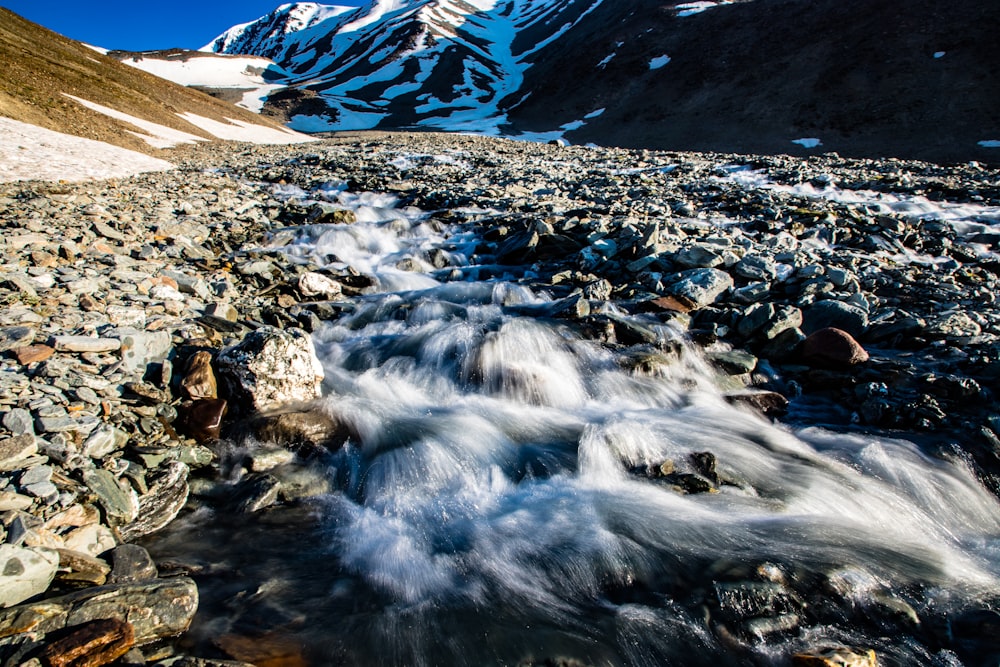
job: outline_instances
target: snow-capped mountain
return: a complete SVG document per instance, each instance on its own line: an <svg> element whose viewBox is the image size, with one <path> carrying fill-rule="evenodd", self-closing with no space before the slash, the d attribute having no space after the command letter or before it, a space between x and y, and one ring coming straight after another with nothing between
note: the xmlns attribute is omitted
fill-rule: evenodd
<svg viewBox="0 0 1000 667"><path fill-rule="evenodd" d="M232 28L204 48L218 53L239 53L270 57L292 74L287 83L317 94L329 108L319 115L291 114L290 123L293 128L309 130L360 129L382 126L407 126L494 131L506 122L506 111L516 102L526 71L539 51L571 30L606 0L378 0L359 8L300 3L283 5L258 21Z"/></svg>
<svg viewBox="0 0 1000 667"><path fill-rule="evenodd" d="M202 50L270 58L287 73L263 106L263 113L282 117L295 129L310 131L380 128L417 128L472 131L637 147L761 153L838 151L846 155L921 157L937 160L997 159L982 142L1000 133L995 111L1000 81L993 70L1000 57L994 26L1000 25L1000 3L961 0L869 0L862 9L841 0L735 0L679 2L665 0L372 0L360 8L304 3L282 5L262 19L227 30Z"/></svg>

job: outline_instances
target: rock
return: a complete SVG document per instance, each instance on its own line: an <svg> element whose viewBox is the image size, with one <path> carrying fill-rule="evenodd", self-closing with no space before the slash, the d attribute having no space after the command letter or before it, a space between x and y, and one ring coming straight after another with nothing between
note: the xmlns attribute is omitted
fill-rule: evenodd
<svg viewBox="0 0 1000 667"><path fill-rule="evenodd" d="M89 586L96 586L103 585L106 581L110 568L104 561L89 554L63 548L58 550L60 572L56 578L60 581L66 583L74 583Z"/></svg>
<svg viewBox="0 0 1000 667"><path fill-rule="evenodd" d="M223 399L201 399L182 403L178 409L178 418L175 424L180 431L194 438L200 443L216 440L221 437L221 427L228 410L228 402Z"/></svg>
<svg viewBox="0 0 1000 667"><path fill-rule="evenodd" d="M8 544L0 544L0 606L6 608L20 603L30 598L45 592L55 576L59 566L59 556L57 552L44 548L24 548Z"/></svg>
<svg viewBox="0 0 1000 667"><path fill-rule="evenodd" d="M259 666L269 666L304 667L308 664L302 653L302 648L300 644L290 638L275 633L252 637L230 634L219 636L216 643L227 654L237 659Z"/></svg>
<svg viewBox="0 0 1000 667"><path fill-rule="evenodd" d="M982 331L981 326L965 312L955 312L936 318L929 322L923 333L927 336L935 339L972 337L980 335Z"/></svg>
<svg viewBox="0 0 1000 667"><path fill-rule="evenodd" d="M172 349L172 340L169 331L142 331L126 328L110 330L105 335L110 338L119 341L119 347L123 365L127 372L131 373L144 372L150 363L159 362L166 358Z"/></svg>
<svg viewBox="0 0 1000 667"><path fill-rule="evenodd" d="M100 619L116 619L130 622L134 629L136 645L142 645L181 634L188 629L198 607L198 592L195 583L186 576L149 582L107 585L89 588L62 596L16 606L0 611L0 625L10 633L32 631L48 633Z"/></svg>
<svg viewBox="0 0 1000 667"><path fill-rule="evenodd" d="M189 358L185 375L180 384L182 391L190 398L195 400L202 399L218 399L217 381L212 366L212 354L206 351L198 351Z"/></svg>
<svg viewBox="0 0 1000 667"><path fill-rule="evenodd" d="M281 488L281 482L271 474L250 474L236 485L232 499L232 505L236 512L247 514L254 513L272 505L277 501Z"/></svg>
<svg viewBox="0 0 1000 667"><path fill-rule="evenodd" d="M843 647L826 647L812 649L793 655L792 660L793 667L877 667L878 663L875 651L871 649L858 649Z"/></svg>
<svg viewBox="0 0 1000 667"><path fill-rule="evenodd" d="M257 411L274 409L286 404L312 401L319 397L324 371L314 351L309 334L297 328L281 330L271 327L263 327L252 332L238 345L224 349L218 354L217 365L223 382L237 405Z"/></svg>
<svg viewBox="0 0 1000 667"><path fill-rule="evenodd" d="M26 366L44 361L52 357L55 352L54 348L47 345L40 344L38 345L31 345L15 349L14 354L20 364Z"/></svg>
<svg viewBox="0 0 1000 667"><path fill-rule="evenodd" d="M217 302L207 305L202 314L206 317L233 323L237 322L239 318L239 312L232 304L221 302Z"/></svg>
<svg viewBox="0 0 1000 667"><path fill-rule="evenodd" d="M153 580L158 577L157 567L146 549L138 545L132 544L123 544L115 547L111 552L110 556L113 567L108 578L108 583L116 584L140 582Z"/></svg>
<svg viewBox="0 0 1000 667"><path fill-rule="evenodd" d="M680 300L692 309L698 309L713 303L718 297L733 286L733 278L727 273L718 269L708 268L688 270L680 273L681 278L667 289L669 293Z"/></svg>
<svg viewBox="0 0 1000 667"><path fill-rule="evenodd" d="M321 411L309 411L307 412L290 412L256 417L249 424L249 431L261 442L271 442L294 448L305 446L312 448L324 447L332 450L341 447L350 436L350 432L341 424Z"/></svg>
<svg viewBox="0 0 1000 667"><path fill-rule="evenodd" d="M178 460L168 464L151 485L148 492L140 497L138 503L138 513L135 520L119 529L123 540L130 541L160 530L172 521L184 506L187 500L189 491L188 482L189 467Z"/></svg>
<svg viewBox="0 0 1000 667"><path fill-rule="evenodd" d="M832 327L845 331L854 337L862 336L868 326L868 314L858 306L845 302L833 300L825 300L816 302L806 310L802 317L802 329L807 335L824 328Z"/></svg>
<svg viewBox="0 0 1000 667"><path fill-rule="evenodd" d="M38 450L35 435L26 434L0 440L0 472L19 470L28 459L36 454Z"/></svg>
<svg viewBox="0 0 1000 667"><path fill-rule="evenodd" d="M4 327L0 327L0 353L29 345L34 340L35 334L35 329L25 326L8 326Z"/></svg>
<svg viewBox="0 0 1000 667"><path fill-rule="evenodd" d="M324 299L334 299L342 295L342 286L337 282L322 274L311 272L307 272L300 276L298 282L298 288L300 293L306 297L320 297Z"/></svg>
<svg viewBox="0 0 1000 667"><path fill-rule="evenodd" d="M285 449L263 449L251 452L247 457L247 462L249 469L253 472L265 472L289 463L293 461L295 457L294 453Z"/></svg>
<svg viewBox="0 0 1000 667"><path fill-rule="evenodd" d="M67 335L56 336L51 340L51 344L57 352L63 352L92 353L111 352L121 349L121 341L113 338L100 338L87 336Z"/></svg>
<svg viewBox="0 0 1000 667"><path fill-rule="evenodd" d="M63 547L96 556L116 546L116 539L108 527L98 523L85 525L71 531L63 536Z"/></svg>
<svg viewBox="0 0 1000 667"><path fill-rule="evenodd" d="M825 328L814 332L805 338L802 344L801 354L803 361L814 365L837 368L854 365L866 362L869 358L867 351L847 332L834 328Z"/></svg>
<svg viewBox="0 0 1000 667"><path fill-rule="evenodd" d="M687 248L675 254L674 261L683 266L690 268L712 268L722 264L723 260L721 247L704 244L699 244Z"/></svg>
<svg viewBox="0 0 1000 667"><path fill-rule="evenodd" d="M87 438L84 442L81 451L85 456L95 459L102 459L123 448L128 440L128 434L108 424L100 424Z"/></svg>
<svg viewBox="0 0 1000 667"><path fill-rule="evenodd" d="M14 435L35 434L34 425L34 420L30 412L22 408L13 408L4 415L2 422L4 427L11 431Z"/></svg>
<svg viewBox="0 0 1000 667"><path fill-rule="evenodd" d="M110 618L96 620L73 627L69 633L47 644L40 654L43 664L49 667L99 667L113 662L128 652L135 644L135 633L131 624L123 620Z"/></svg>
<svg viewBox="0 0 1000 667"><path fill-rule="evenodd" d="M775 261L767 256L754 254L755 255L747 255L736 264L733 268L734 273L749 280L756 281L764 281L769 282L774 280L777 275L777 266Z"/></svg>
<svg viewBox="0 0 1000 667"><path fill-rule="evenodd" d="M139 511L139 502L136 492L124 482L120 481L109 471L102 469L86 470L83 474L83 481L94 493L110 518L114 519L117 524L127 524L135 520Z"/></svg>
<svg viewBox="0 0 1000 667"><path fill-rule="evenodd" d="M787 412L789 402L784 396L776 392L763 390L751 390L726 393L724 397L730 404L747 406L769 417L780 417Z"/></svg>
<svg viewBox="0 0 1000 667"><path fill-rule="evenodd" d="M757 363L757 359L754 355L742 350L732 350L728 351L718 351L706 353L706 357L715 365L729 375L740 375L752 372Z"/></svg>
<svg viewBox="0 0 1000 667"><path fill-rule="evenodd" d="M34 503L33 498L9 491L0 491L0 512L4 512L12 510L25 510L31 507Z"/></svg>

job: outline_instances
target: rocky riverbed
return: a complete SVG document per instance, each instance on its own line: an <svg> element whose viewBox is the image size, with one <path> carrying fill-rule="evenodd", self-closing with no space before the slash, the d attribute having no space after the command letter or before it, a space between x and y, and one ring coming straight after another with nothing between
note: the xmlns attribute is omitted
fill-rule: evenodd
<svg viewBox="0 0 1000 667"><path fill-rule="evenodd" d="M336 492L337 479L297 464L365 438L356 426L309 407L322 392L323 370L309 337L359 310L388 279L301 243L304 238L355 223L365 193L382 193L446 241L397 260L394 269L444 282L501 281L546 295L541 302L504 304L508 311L553 322L615 354L619 366L635 376L660 375L692 353L708 361L726 399L788 426L911 440L928 459L966 467L994 494L1000 492L1000 413L994 408L1000 370L999 254L1000 172L975 163L948 167L916 162L671 153L541 145L474 137L427 134L360 134L297 147L202 146L177 151L175 171L95 183L28 182L0 186L0 299L0 519L0 652L7 664L230 664L220 658L188 657L173 639L188 630L198 605L197 567L173 566L161 577L147 550L178 515L206 505L228 515L266 512ZM738 657L747 647L729 635L805 632L807 615L780 576L759 574L752 590L716 584L725 641ZM922 644L974 665L976 656L997 655L995 604L966 607L937 630L905 601L893 597L873 623L903 616L921 625ZM630 475L667 484L679 494L714 493L729 482L717 473L716 454L702 453L688 461L630 460ZM216 643L230 658L262 663L275 656L231 633ZM796 664L840 664L807 662L828 647L804 642ZM875 661L861 645L852 659Z"/></svg>

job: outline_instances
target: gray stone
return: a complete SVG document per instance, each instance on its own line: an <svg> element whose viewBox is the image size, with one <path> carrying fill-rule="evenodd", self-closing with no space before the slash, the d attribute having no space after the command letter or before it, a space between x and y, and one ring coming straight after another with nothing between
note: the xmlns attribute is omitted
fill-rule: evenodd
<svg viewBox="0 0 1000 667"><path fill-rule="evenodd" d="M733 278L727 273L718 269L708 268L694 269L680 273L680 279L668 288L669 293L678 298L686 300L692 308L700 308L712 303L722 294L733 287Z"/></svg>
<svg viewBox="0 0 1000 667"><path fill-rule="evenodd" d="M982 332L981 326L967 314L963 312L953 312L930 321L924 331L925 335L934 338L959 338L977 336Z"/></svg>
<svg viewBox="0 0 1000 667"><path fill-rule="evenodd" d="M95 494L109 516L114 519L120 524L127 524L136 519L139 511L139 500L134 490L118 480L111 472L103 469L93 469L84 472L83 479L88 488Z"/></svg>
<svg viewBox="0 0 1000 667"><path fill-rule="evenodd" d="M692 268L713 268L723 263L722 249L714 246L698 244L682 250L674 255L674 261L681 265Z"/></svg>
<svg viewBox="0 0 1000 667"><path fill-rule="evenodd" d="M123 364L127 372L132 373L144 371L148 364L161 361L167 357L172 348L172 340L169 331L142 331L126 328L119 328L104 333L108 337L118 341Z"/></svg>
<svg viewBox="0 0 1000 667"><path fill-rule="evenodd" d="M35 329L25 326L9 326L5 327L0 327L0 353L6 352L12 349L28 345L34 340L35 334Z"/></svg>
<svg viewBox="0 0 1000 667"><path fill-rule="evenodd" d="M21 408L13 408L4 415L2 422L4 427L12 433L16 435L30 434L35 435L34 424L34 420L29 410Z"/></svg>
<svg viewBox="0 0 1000 667"><path fill-rule="evenodd" d="M54 336L50 344L59 352L98 353L116 351L121 347L120 341L110 338L100 338L87 336L73 335Z"/></svg>
<svg viewBox="0 0 1000 667"><path fill-rule="evenodd" d="M148 492L139 498L137 515L134 521L120 528L120 534L124 540L131 541L162 529L173 520L186 503L189 491L187 480L189 472L188 465L175 460L166 466L165 470L151 485Z"/></svg>
<svg viewBox="0 0 1000 667"><path fill-rule="evenodd" d="M108 579L108 584L118 584L154 580L159 576L155 563L146 549L138 545L132 544L123 544L114 548L111 552L112 569Z"/></svg>
<svg viewBox="0 0 1000 667"><path fill-rule="evenodd" d="M815 303L807 309L803 315L802 329L807 335L824 328L832 327L845 331L855 337L861 336L868 327L868 315L864 310L855 305L835 300L824 300Z"/></svg>
<svg viewBox="0 0 1000 667"><path fill-rule="evenodd" d="M85 456L96 459L102 459L125 446L129 435L109 424L102 424L93 431L83 443L82 452Z"/></svg>
<svg viewBox="0 0 1000 667"><path fill-rule="evenodd" d="M0 441L0 472L18 470L22 468L26 461L36 454L38 450L34 435L25 434L9 438Z"/></svg>
<svg viewBox="0 0 1000 667"><path fill-rule="evenodd" d="M23 548L7 544L0 544L0 607L9 608L46 591L51 583L59 566L59 554L53 550L42 548ZM10 627L1 623L0 627Z"/></svg>
<svg viewBox="0 0 1000 667"><path fill-rule="evenodd" d="M36 429L41 433L63 433L74 432L86 435L93 431L101 422L97 417L84 415L76 417L64 417L54 416L52 417L40 416L35 420Z"/></svg>
<svg viewBox="0 0 1000 667"><path fill-rule="evenodd" d="M777 265L774 260L766 256L753 254L754 255L747 255L733 267L733 271L738 275L747 279L757 281L773 281L777 275Z"/></svg>
<svg viewBox="0 0 1000 667"><path fill-rule="evenodd" d="M256 411L274 409L286 404L311 401L319 397L324 371L314 351L311 338L305 331L295 328L281 330L271 327L263 327L252 332L238 345L224 349L219 353L216 361L221 379L236 403Z"/></svg>

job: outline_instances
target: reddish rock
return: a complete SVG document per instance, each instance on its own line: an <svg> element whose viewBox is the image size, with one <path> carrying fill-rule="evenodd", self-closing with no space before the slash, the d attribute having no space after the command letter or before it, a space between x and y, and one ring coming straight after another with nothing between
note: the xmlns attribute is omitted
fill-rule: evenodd
<svg viewBox="0 0 1000 667"><path fill-rule="evenodd" d="M17 348L14 352L19 362L23 365L27 365L47 360L53 355L55 350L51 346L41 344Z"/></svg>
<svg viewBox="0 0 1000 667"><path fill-rule="evenodd" d="M801 354L804 361L814 365L829 367L835 367L850 366L865 362L869 359L869 354L851 335L842 330L834 328L825 328L814 332L803 341Z"/></svg>
<svg viewBox="0 0 1000 667"><path fill-rule="evenodd" d="M220 636L215 643L224 651L235 659L247 662L260 667L306 667L307 663L301 652L301 647L294 641L275 634L267 634L262 636L252 637L231 634Z"/></svg>
<svg viewBox="0 0 1000 667"><path fill-rule="evenodd" d="M228 410L228 401L221 399L201 399L183 403L179 408L178 427L186 434L201 442L218 439L221 434L221 424Z"/></svg>
<svg viewBox="0 0 1000 667"><path fill-rule="evenodd" d="M200 351L192 355L188 361L186 375L181 381L181 387L188 397L194 400L203 399L218 399L217 381L212 366L212 354L206 351Z"/></svg>
<svg viewBox="0 0 1000 667"><path fill-rule="evenodd" d="M96 620L77 626L67 635L56 641L49 643L40 654L41 663L47 667L98 667L111 663L129 651L135 644L134 630L130 623L117 619L110 618Z"/></svg>

